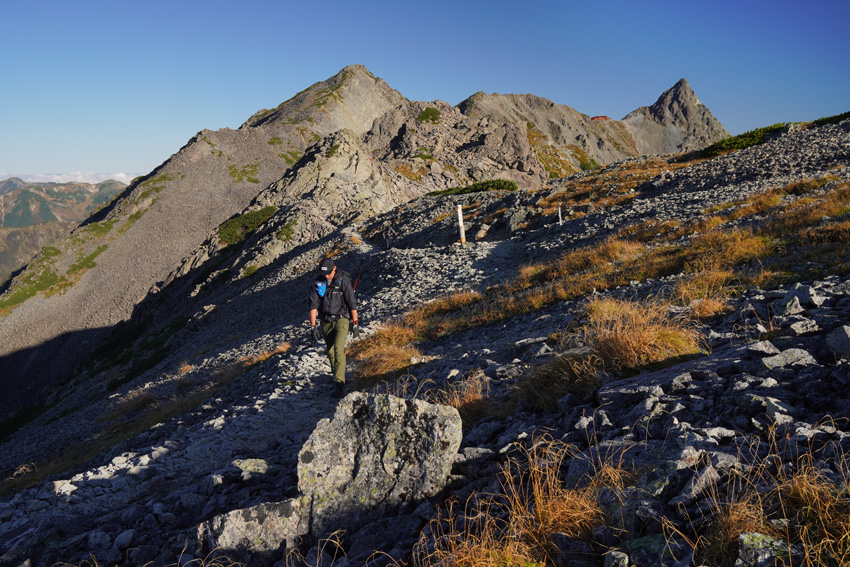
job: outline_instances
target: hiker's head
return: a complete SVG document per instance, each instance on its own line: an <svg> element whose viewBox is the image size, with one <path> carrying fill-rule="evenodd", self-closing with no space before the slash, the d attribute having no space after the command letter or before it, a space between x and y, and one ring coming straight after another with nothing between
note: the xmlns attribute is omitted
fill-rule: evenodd
<svg viewBox="0 0 850 567"><path fill-rule="evenodd" d="M320 263L319 267L319 271L322 276L329 280L333 278L336 269L334 260L331 258L324 258Z"/></svg>

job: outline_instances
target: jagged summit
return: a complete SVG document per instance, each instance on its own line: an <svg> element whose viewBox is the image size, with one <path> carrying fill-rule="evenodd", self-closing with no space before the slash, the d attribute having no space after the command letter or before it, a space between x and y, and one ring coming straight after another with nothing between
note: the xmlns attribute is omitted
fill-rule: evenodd
<svg viewBox="0 0 850 567"><path fill-rule="evenodd" d="M701 102L686 79L682 78L672 87L666 90L653 105L641 107L633 111L622 119L635 141L637 149L641 154L652 153L670 153L698 149L730 135L722 125Z"/></svg>

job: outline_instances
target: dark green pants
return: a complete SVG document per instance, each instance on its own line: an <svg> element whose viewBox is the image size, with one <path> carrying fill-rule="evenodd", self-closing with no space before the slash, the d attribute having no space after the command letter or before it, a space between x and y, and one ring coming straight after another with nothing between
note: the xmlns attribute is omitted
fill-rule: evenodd
<svg viewBox="0 0 850 567"><path fill-rule="evenodd" d="M335 382L345 384L345 370L346 366L345 347L349 326L349 319L341 318L332 323L322 323L322 329L325 341L328 351L328 355Z"/></svg>

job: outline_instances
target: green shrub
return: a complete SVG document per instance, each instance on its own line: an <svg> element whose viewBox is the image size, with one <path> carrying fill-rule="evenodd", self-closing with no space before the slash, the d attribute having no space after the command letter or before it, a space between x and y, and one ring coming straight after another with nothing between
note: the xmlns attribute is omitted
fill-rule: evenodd
<svg viewBox="0 0 850 567"><path fill-rule="evenodd" d="M96 267L95 258L107 249L107 245L106 244L100 246L93 252L87 256L78 260L78 261L70 266L67 273L71 274L79 271L91 269Z"/></svg>
<svg viewBox="0 0 850 567"><path fill-rule="evenodd" d="M760 128L735 136L725 138L713 144L702 150L702 154L707 157L713 157L727 151L742 149L763 143L770 135L775 134L784 129L787 123L778 123L771 126Z"/></svg>
<svg viewBox="0 0 850 567"><path fill-rule="evenodd" d="M479 192L502 190L507 191L515 191L518 187L516 182L503 179L495 179L478 182L465 187L455 187L443 190L430 192L428 195L437 196L458 195Z"/></svg>
<svg viewBox="0 0 850 567"><path fill-rule="evenodd" d="M82 229L87 235L91 235L96 238L99 238L107 235L117 221L117 218L112 220L97 222L83 226Z"/></svg>
<svg viewBox="0 0 850 567"><path fill-rule="evenodd" d="M276 234L276 239L283 241L289 241L293 239L294 233L294 228L297 223L297 219L292 219L283 226Z"/></svg>
<svg viewBox="0 0 850 567"><path fill-rule="evenodd" d="M599 168L600 167L596 160L592 158L588 158L590 159L586 161L584 160L580 161L580 167L582 171L587 171Z"/></svg>
<svg viewBox="0 0 850 567"><path fill-rule="evenodd" d="M273 216L277 210L277 207L272 206L268 206L258 211L252 211L226 221L219 226L219 242L229 245L236 244L242 241L251 233Z"/></svg>
<svg viewBox="0 0 850 567"><path fill-rule="evenodd" d="M67 281L64 276L60 276L48 267L38 267L41 268L31 273L26 275L21 279L22 284L19 288L0 301L0 310L9 308L13 308L34 296L39 292L46 291L54 286Z"/></svg>
<svg viewBox="0 0 850 567"><path fill-rule="evenodd" d="M811 126L819 126L827 124L834 124L842 121L850 117L850 112L846 112L844 113L828 117L824 117L816 120L811 123Z"/></svg>
<svg viewBox="0 0 850 567"><path fill-rule="evenodd" d="M228 165L228 170L231 177L235 183L239 183L245 181L252 183L260 183L256 176L260 165L256 163L243 166L241 168L234 165Z"/></svg>
<svg viewBox="0 0 850 567"><path fill-rule="evenodd" d="M301 158L303 154L297 151L290 151L286 152L282 152L277 155L282 158L286 161L287 165L291 166L295 164Z"/></svg>
<svg viewBox="0 0 850 567"><path fill-rule="evenodd" d="M427 107L418 115L417 120L420 124L425 122L432 123L438 123L440 119L441 114L439 110L435 108L431 107Z"/></svg>

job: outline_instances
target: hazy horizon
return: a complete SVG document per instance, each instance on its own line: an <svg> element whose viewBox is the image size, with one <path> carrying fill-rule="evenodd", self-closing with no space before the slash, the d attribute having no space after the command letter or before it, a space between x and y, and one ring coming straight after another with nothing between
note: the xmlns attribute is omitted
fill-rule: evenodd
<svg viewBox="0 0 850 567"><path fill-rule="evenodd" d="M0 172L0 182L12 178L17 178L29 183L70 183L74 182L94 184L109 180L115 180L128 185L134 178L145 174L139 173L108 173L86 172L54 173L49 174L35 173L28 173L24 174L14 173L4 173Z"/></svg>

